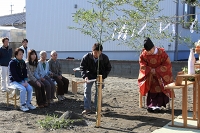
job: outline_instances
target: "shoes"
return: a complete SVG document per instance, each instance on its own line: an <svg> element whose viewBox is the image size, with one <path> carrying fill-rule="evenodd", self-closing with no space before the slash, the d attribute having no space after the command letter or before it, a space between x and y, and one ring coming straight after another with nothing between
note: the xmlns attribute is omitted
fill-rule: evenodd
<svg viewBox="0 0 200 133"><path fill-rule="evenodd" d="M53 99L49 99L48 102L49 104L53 104L54 102L54 100Z"/></svg>
<svg viewBox="0 0 200 133"><path fill-rule="evenodd" d="M64 96L65 95L59 95L57 96L58 100L58 101L62 101L66 99Z"/></svg>
<svg viewBox="0 0 200 133"><path fill-rule="evenodd" d="M147 110L148 112L153 113L159 113L161 110L161 108L157 106L151 106L153 107L148 107Z"/></svg>
<svg viewBox="0 0 200 133"><path fill-rule="evenodd" d="M36 107L30 103L29 104L28 102L27 107L32 110L36 109Z"/></svg>
<svg viewBox="0 0 200 133"><path fill-rule="evenodd" d="M48 107L48 103L46 103L42 105L45 107Z"/></svg>
<svg viewBox="0 0 200 133"><path fill-rule="evenodd" d="M148 106L147 111L152 113L153 111L153 109L149 107Z"/></svg>
<svg viewBox="0 0 200 133"><path fill-rule="evenodd" d="M58 95L58 97L57 95L58 101L63 101L62 95Z"/></svg>
<svg viewBox="0 0 200 133"><path fill-rule="evenodd" d="M48 104L53 104L52 100L50 98L48 101Z"/></svg>
<svg viewBox="0 0 200 133"><path fill-rule="evenodd" d="M20 110L22 110L24 112L28 111L29 109L26 104L22 104L24 105L21 105Z"/></svg>
<svg viewBox="0 0 200 133"><path fill-rule="evenodd" d="M2 92L10 92L10 90L6 88L7 89L2 89Z"/></svg>
<svg viewBox="0 0 200 133"><path fill-rule="evenodd" d="M91 110L87 110L87 109L83 111L82 114L83 115L85 115L91 112Z"/></svg>
<svg viewBox="0 0 200 133"><path fill-rule="evenodd" d="M160 113L161 109L160 107L156 106L154 110L155 113Z"/></svg>
<svg viewBox="0 0 200 133"><path fill-rule="evenodd" d="M55 97L54 95L53 99L57 99L56 95Z"/></svg>
<svg viewBox="0 0 200 133"><path fill-rule="evenodd" d="M39 105L36 107L40 108L44 108L44 105Z"/></svg>
<svg viewBox="0 0 200 133"><path fill-rule="evenodd" d="M67 98L63 95L61 95L63 100L65 100Z"/></svg>

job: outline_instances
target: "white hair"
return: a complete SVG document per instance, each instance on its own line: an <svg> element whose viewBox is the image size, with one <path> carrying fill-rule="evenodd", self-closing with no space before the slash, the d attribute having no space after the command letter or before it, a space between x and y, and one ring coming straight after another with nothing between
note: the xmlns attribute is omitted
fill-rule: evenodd
<svg viewBox="0 0 200 133"><path fill-rule="evenodd" d="M38 54L40 54L40 56L45 53L46 54L48 53L46 51L42 51Z"/></svg>
<svg viewBox="0 0 200 133"><path fill-rule="evenodd" d="M55 54L53 53L58 53L54 50L52 52L51 50L51 55Z"/></svg>

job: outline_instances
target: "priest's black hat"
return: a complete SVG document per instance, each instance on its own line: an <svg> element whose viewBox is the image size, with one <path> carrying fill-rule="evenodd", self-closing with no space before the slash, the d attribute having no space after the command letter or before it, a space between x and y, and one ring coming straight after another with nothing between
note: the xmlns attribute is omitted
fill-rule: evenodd
<svg viewBox="0 0 200 133"><path fill-rule="evenodd" d="M150 51L154 46L153 42L151 41L149 37L147 37L144 41L144 47L146 51Z"/></svg>

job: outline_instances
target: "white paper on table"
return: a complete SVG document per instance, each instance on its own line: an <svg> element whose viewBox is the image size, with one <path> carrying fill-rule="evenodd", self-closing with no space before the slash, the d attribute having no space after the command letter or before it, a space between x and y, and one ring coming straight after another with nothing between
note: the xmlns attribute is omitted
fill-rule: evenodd
<svg viewBox="0 0 200 133"><path fill-rule="evenodd" d="M194 68L195 60L194 53L192 49L190 49L190 54L188 60L188 74L195 74L195 66Z"/></svg>
<svg viewBox="0 0 200 133"><path fill-rule="evenodd" d="M73 71L80 71L80 67L76 67L78 68L74 68Z"/></svg>

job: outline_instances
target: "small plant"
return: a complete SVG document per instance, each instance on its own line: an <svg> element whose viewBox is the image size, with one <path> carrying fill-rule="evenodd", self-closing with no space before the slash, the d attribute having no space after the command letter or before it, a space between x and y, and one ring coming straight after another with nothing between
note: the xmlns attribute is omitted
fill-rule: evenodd
<svg viewBox="0 0 200 133"><path fill-rule="evenodd" d="M182 70L186 75L188 72L188 66L187 68L186 66L182 68ZM200 69L195 69L195 74L200 74ZM188 78L189 81L194 81L196 79L193 77Z"/></svg>
<svg viewBox="0 0 200 133"><path fill-rule="evenodd" d="M186 66L182 68L182 70L184 73L188 73L188 68Z"/></svg>
<svg viewBox="0 0 200 133"><path fill-rule="evenodd" d="M185 3L189 4L193 4L199 1L197 0L184 0Z"/></svg>
<svg viewBox="0 0 200 133"><path fill-rule="evenodd" d="M72 120L68 119L64 119L64 118L60 120L59 120L57 115L53 115L53 116L48 115L44 118L46 119L40 120L38 121L39 125L43 128L47 130L53 130L63 128L69 127L71 125L75 122L81 121L83 119Z"/></svg>

